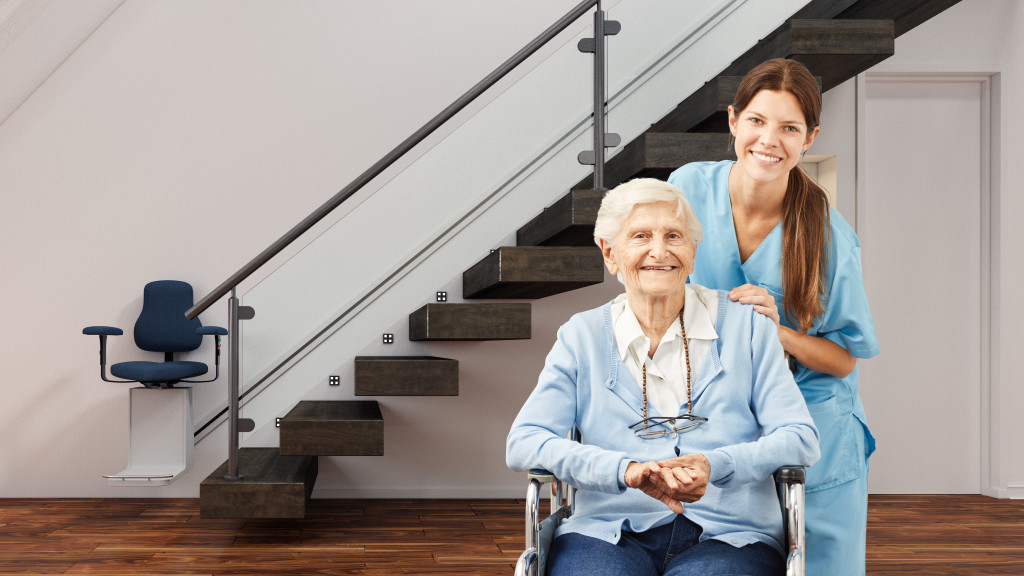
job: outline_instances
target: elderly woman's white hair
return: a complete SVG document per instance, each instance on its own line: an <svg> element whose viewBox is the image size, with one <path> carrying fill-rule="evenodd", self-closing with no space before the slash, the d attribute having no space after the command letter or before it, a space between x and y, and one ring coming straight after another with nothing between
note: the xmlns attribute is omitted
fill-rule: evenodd
<svg viewBox="0 0 1024 576"><path fill-rule="evenodd" d="M603 199L595 222L594 235L595 243L600 247L600 240L613 244L627 217L637 205L660 202L668 202L676 205L676 216L682 218L687 225L686 236L692 243L694 247L702 240L702 227L687 199L684 191L673 185L661 180L650 178L639 178L621 184L608 192Z"/></svg>

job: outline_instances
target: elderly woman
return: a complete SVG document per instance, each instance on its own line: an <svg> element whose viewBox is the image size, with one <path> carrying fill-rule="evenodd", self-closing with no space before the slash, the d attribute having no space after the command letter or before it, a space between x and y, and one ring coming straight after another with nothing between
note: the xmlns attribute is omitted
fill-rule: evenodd
<svg viewBox="0 0 1024 576"><path fill-rule="evenodd" d="M551 575L690 574L780 574L784 573L782 518L772 478L772 471L786 464L812 465L819 457L817 431L787 365L773 322L749 306L730 301L727 294L686 283L703 232L682 191L660 180L637 179L619 186L606 195L599 211L594 233L607 267L624 284L626 292L598 309L577 314L562 326L536 386L512 426L507 441L507 463L512 470L543 468L578 488L575 513L558 529L548 562ZM582 433L582 445L566 438L575 427Z"/></svg>

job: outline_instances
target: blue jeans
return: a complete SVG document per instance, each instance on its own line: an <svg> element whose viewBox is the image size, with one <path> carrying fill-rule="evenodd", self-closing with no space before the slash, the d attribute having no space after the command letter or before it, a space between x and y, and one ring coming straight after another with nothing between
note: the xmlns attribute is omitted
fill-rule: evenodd
<svg viewBox="0 0 1024 576"><path fill-rule="evenodd" d="M773 548L760 542L738 548L723 542L709 539L701 541L702 528L680 514L673 522L641 533L623 532L618 544L574 533L566 533L554 540L548 561L548 576L619 576L623 575L682 576L712 575L723 576L782 576L785 571L784 558Z"/></svg>

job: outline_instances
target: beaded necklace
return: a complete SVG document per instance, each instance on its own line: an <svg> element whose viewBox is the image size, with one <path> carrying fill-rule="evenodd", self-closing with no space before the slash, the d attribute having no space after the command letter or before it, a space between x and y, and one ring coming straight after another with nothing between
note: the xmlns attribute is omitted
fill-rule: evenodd
<svg viewBox="0 0 1024 576"><path fill-rule="evenodd" d="M692 415L692 399L691 394L692 390L691 386L690 361L688 345L683 318L683 310L680 310L679 317L683 343L686 372L687 404L687 413ZM646 360L642 366L643 415L644 428L648 428L648 404L647 387Z"/></svg>

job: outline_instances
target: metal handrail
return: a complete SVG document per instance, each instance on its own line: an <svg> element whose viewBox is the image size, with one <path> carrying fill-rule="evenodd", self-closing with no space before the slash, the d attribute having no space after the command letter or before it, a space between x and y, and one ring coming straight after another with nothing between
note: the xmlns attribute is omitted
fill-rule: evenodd
<svg viewBox="0 0 1024 576"><path fill-rule="evenodd" d="M584 0L459 98L359 176L230 277L186 311L186 318L193 319L228 293L362 188L453 117L464 108L593 7L599 5L599 0Z"/></svg>

